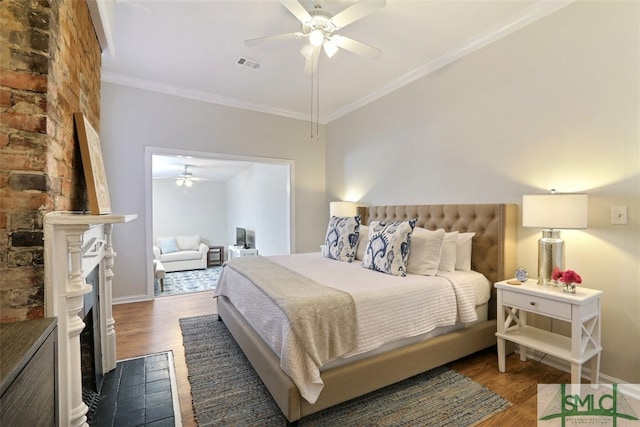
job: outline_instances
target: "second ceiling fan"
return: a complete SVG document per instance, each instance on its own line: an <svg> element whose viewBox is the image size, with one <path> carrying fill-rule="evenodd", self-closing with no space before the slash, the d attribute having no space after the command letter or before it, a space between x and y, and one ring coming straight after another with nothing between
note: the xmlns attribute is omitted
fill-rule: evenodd
<svg viewBox="0 0 640 427"><path fill-rule="evenodd" d="M332 57L340 48L370 59L376 59L381 53L380 49L336 33L342 28L386 6L386 0L361 0L333 16L321 7L316 1L313 10L309 11L297 0L280 0L281 4L289 10L301 22L301 31L287 33L251 39L244 41L250 47L266 41L288 40L308 38L309 44L304 46L301 51L302 55L306 58L304 71L313 72L317 65L322 47L328 57Z"/></svg>
<svg viewBox="0 0 640 427"><path fill-rule="evenodd" d="M177 186L191 187L194 182L203 181L211 181L206 178L194 177L192 173L188 169L191 165L184 165L184 172L177 177L176 182Z"/></svg>

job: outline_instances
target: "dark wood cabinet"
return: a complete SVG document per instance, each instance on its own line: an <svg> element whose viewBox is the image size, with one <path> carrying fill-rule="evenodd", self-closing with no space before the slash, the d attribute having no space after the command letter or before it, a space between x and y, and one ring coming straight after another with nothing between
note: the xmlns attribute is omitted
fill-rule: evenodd
<svg viewBox="0 0 640 427"><path fill-rule="evenodd" d="M224 262L224 247L220 245L210 245L209 247L207 267L208 266L222 265Z"/></svg>
<svg viewBox="0 0 640 427"><path fill-rule="evenodd" d="M58 426L58 414L57 331L57 317L11 323L0 324L0 425L5 426L29 425L34 426Z"/></svg>

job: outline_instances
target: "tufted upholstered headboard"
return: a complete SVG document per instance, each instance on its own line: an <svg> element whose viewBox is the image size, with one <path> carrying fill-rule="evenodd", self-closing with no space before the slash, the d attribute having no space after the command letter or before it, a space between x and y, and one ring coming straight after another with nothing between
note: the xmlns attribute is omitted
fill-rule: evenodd
<svg viewBox="0 0 640 427"><path fill-rule="evenodd" d="M472 242L472 269L485 275L492 283L512 276L516 268L516 250L517 206L513 204L462 204L458 205L418 205L374 206L359 208L359 212L362 217L362 224L368 224L373 220L388 221L399 221L417 218L416 226L432 230L442 228L446 231L475 232ZM491 293L494 297L490 308L490 317L495 317L495 290Z"/></svg>

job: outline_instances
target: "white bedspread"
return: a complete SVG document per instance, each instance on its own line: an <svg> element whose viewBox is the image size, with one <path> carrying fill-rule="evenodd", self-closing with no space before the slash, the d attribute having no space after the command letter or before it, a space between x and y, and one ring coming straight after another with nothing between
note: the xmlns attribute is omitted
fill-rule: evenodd
<svg viewBox="0 0 640 427"><path fill-rule="evenodd" d="M475 306L486 303L489 299L490 287L487 280L477 273L453 272L437 276L408 275L404 277L396 277L362 268L359 262L347 263L324 258L318 253L270 257L271 260L300 273L321 284L350 293L356 303L358 334L358 349L347 357L373 350L389 342L426 333L438 327L454 325L456 321L469 322L476 320ZM316 366L292 333L284 313L262 292L253 286L249 280L232 270L224 268L214 294L227 297L280 358L280 366L292 379L305 399L311 403L316 401L323 387L323 383L320 377L320 366ZM478 275L487 283L483 286L478 286ZM478 288L488 289L481 292Z"/></svg>

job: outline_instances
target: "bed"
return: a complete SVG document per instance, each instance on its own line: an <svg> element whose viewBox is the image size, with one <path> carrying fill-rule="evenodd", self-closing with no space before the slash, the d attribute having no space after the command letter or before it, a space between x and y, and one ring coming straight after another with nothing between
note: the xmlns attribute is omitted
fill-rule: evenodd
<svg viewBox="0 0 640 427"><path fill-rule="evenodd" d="M424 340L410 339L396 341L394 345L359 353L322 366L319 375L323 387L310 399L309 392L295 375L289 375L283 370L279 352L272 342L267 343L250 323L244 315L247 305L235 296L231 298L218 289L218 313L273 397L286 418L291 422L313 413L421 373L496 344L496 315L495 291L490 284L510 276L515 269L516 206L505 204L469 204L465 205L429 205L368 207L361 210L362 224L369 224L373 221L403 221L416 218L415 226L429 230L443 229L448 232L454 231L475 233L471 242L471 269L482 275L489 284L485 317L475 322L457 322L458 328L437 328L444 333ZM358 259L348 267L346 263L330 260L343 268L364 268L356 266ZM306 255L295 258L308 262L314 255ZM275 257L275 261L287 264L288 260ZM253 301L258 310L264 309ZM383 273L370 272L385 277Z"/></svg>

